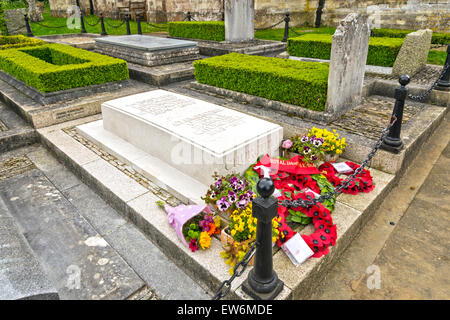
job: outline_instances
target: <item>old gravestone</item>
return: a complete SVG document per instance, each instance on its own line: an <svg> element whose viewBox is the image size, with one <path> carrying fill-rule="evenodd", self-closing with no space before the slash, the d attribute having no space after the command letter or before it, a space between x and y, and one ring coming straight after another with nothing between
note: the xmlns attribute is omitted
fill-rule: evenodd
<svg viewBox="0 0 450 320"><path fill-rule="evenodd" d="M27 33L24 17L26 13L26 9L24 8L19 8L21 9L7 10L5 12L5 16L6 26L9 35L14 35Z"/></svg>
<svg viewBox="0 0 450 320"><path fill-rule="evenodd" d="M43 20L43 16L41 10L37 5L35 1L36 0L25 0L27 1L28 15L31 21L36 22L44 21Z"/></svg>
<svg viewBox="0 0 450 320"><path fill-rule="evenodd" d="M254 4L255 0L224 0L225 16L225 40L228 42L239 42L250 41L254 39L254 25L255 13Z"/></svg>
<svg viewBox="0 0 450 320"><path fill-rule="evenodd" d="M432 30L428 29L424 30L418 30L407 35L395 62L393 67L392 74L397 76L404 75L414 76L419 71L426 65L431 44L432 36Z"/></svg>
<svg viewBox="0 0 450 320"><path fill-rule="evenodd" d="M361 103L365 68L368 52L371 29L368 20L368 16L363 14L351 13L344 19L339 24L333 37L328 86L327 101L326 112L335 116L340 115L353 108Z"/></svg>

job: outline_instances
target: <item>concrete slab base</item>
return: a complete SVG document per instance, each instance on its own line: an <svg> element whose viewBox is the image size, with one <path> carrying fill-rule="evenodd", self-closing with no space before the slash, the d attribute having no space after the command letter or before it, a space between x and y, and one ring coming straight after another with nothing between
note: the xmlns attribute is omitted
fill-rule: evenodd
<svg viewBox="0 0 450 320"><path fill-rule="evenodd" d="M154 192L152 187L141 183L139 179L146 179L138 172L128 173L129 169L125 167L115 167L107 161L115 156L106 151L93 148L88 144L82 144L73 132L68 136L67 130L83 123L88 123L98 119L86 118L59 125L38 130L42 142L64 163L69 167L84 181L94 188L100 196L128 218L149 237L181 268L191 277L214 292L222 282L230 277L229 269L220 256L221 247L219 239L213 238L211 248L207 250L193 253L179 241L174 230L168 223L166 213L157 205L155 201L166 201L169 193ZM383 199L394 183L394 176L371 168L376 186L374 192L354 196L342 195L338 197L332 221L338 226L338 240L328 255L319 259L310 259L300 266L296 268L282 250L274 250L274 268L285 287L277 299L302 299L308 297L324 276L328 268L337 262L340 255L358 233L360 229ZM228 299L247 299L248 297L242 290L242 282L246 279L251 266L241 277L234 279ZM313 226L309 225L300 232L311 234Z"/></svg>

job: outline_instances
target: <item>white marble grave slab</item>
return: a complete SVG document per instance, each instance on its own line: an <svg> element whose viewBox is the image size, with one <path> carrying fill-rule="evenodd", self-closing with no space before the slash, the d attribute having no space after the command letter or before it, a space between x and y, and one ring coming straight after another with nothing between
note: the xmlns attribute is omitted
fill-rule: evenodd
<svg viewBox="0 0 450 320"><path fill-rule="evenodd" d="M144 35L126 35L124 36L110 36L98 38L95 38L95 42L101 44L106 44L111 46L115 46L129 48L142 51L146 51L150 52L157 51L178 49L193 48L197 46L197 42L190 41L166 38Z"/></svg>
<svg viewBox="0 0 450 320"><path fill-rule="evenodd" d="M212 181L211 176L216 172L223 174L234 172L243 173L250 165L256 161L257 157L268 153L272 156L278 156L280 143L283 137L283 129L278 125L217 105L200 100L163 90L155 90L106 102L102 105L103 125L104 129L135 146L139 149L165 162L176 169L204 184L209 185Z"/></svg>

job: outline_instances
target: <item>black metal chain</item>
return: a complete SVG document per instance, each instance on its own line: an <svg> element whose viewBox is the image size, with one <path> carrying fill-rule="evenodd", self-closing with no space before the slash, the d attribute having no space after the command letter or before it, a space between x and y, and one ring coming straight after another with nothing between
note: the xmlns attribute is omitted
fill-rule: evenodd
<svg viewBox="0 0 450 320"><path fill-rule="evenodd" d="M394 115L391 119L390 123L382 132L380 137L367 157L362 163L359 168L356 169L355 172L337 186L334 191L329 192L314 199L310 200L297 199L292 201L286 200L281 201L281 205L288 208L303 207L310 207L315 205L318 203L322 203L327 200L331 199L342 193L344 189L348 188L349 186L369 163L381 146L385 138L388 134L390 129L395 123L397 121L397 117Z"/></svg>
<svg viewBox="0 0 450 320"><path fill-rule="evenodd" d="M111 25L105 18L104 22L109 26L113 28L119 28L126 22L125 20L123 21L122 22L120 25L117 26Z"/></svg>
<svg viewBox="0 0 450 320"><path fill-rule="evenodd" d="M262 28L255 28L255 30L259 31L271 29L279 25L284 22L285 22L285 18L282 19L282 20L275 24L268 27Z"/></svg>
<svg viewBox="0 0 450 320"><path fill-rule="evenodd" d="M290 27L289 30L293 32L295 34L299 36L304 35L301 33L299 33L294 30L294 28Z"/></svg>
<svg viewBox="0 0 450 320"><path fill-rule="evenodd" d="M166 29L166 27L163 27L155 25L151 23L148 23L146 20L145 22L146 24L152 27L160 29Z"/></svg>
<svg viewBox="0 0 450 320"><path fill-rule="evenodd" d="M228 294L231 289L231 285L234 279L241 276L245 271L250 261L253 257L259 244L258 242L254 242L249 251L245 255L241 261L237 263L233 270L233 275L227 280L223 281L217 291L212 300L219 300L223 298Z"/></svg>
<svg viewBox="0 0 450 320"><path fill-rule="evenodd" d="M90 24L87 20L85 16L84 18L84 22L88 25L92 27L94 27L100 23L100 19L97 18L97 22L93 24Z"/></svg>
<svg viewBox="0 0 450 320"><path fill-rule="evenodd" d="M446 64L441 72L439 76L429 89L422 94L420 95L416 95L408 94L408 97L413 100L418 101L423 101L437 86L440 80L443 79L444 76L450 65Z"/></svg>

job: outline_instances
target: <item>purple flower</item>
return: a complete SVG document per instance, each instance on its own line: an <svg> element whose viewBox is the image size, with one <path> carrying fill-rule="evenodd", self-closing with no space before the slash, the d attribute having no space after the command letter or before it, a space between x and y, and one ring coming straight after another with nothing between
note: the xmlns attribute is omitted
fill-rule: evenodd
<svg viewBox="0 0 450 320"><path fill-rule="evenodd" d="M247 205L248 204L248 200L244 198L243 199L239 201L236 203L236 207L240 209L244 209Z"/></svg>
<svg viewBox="0 0 450 320"><path fill-rule="evenodd" d="M308 154L312 152L313 151L309 148L311 147L305 146L303 149L303 154L307 155Z"/></svg>
<svg viewBox="0 0 450 320"><path fill-rule="evenodd" d="M319 139L317 139L313 141L313 145L316 147L320 147L322 144L321 140Z"/></svg>
<svg viewBox="0 0 450 320"><path fill-rule="evenodd" d="M215 184L216 188L220 188L222 185L222 179L220 179L216 181Z"/></svg>
<svg viewBox="0 0 450 320"><path fill-rule="evenodd" d="M229 191L228 196L228 200L232 203L236 202L237 198L237 196L235 192L231 191Z"/></svg>
<svg viewBox="0 0 450 320"><path fill-rule="evenodd" d="M301 139L301 142L304 143L309 141L308 137L307 136L303 136Z"/></svg>
<svg viewBox="0 0 450 320"><path fill-rule="evenodd" d="M221 199L216 202L216 204L219 210L222 211L222 212L227 210L231 205L227 200L227 199L224 195Z"/></svg>
<svg viewBox="0 0 450 320"><path fill-rule="evenodd" d="M290 149L293 145L293 142L292 141L288 139L289 140L285 140L282 144L282 148L286 149Z"/></svg>

